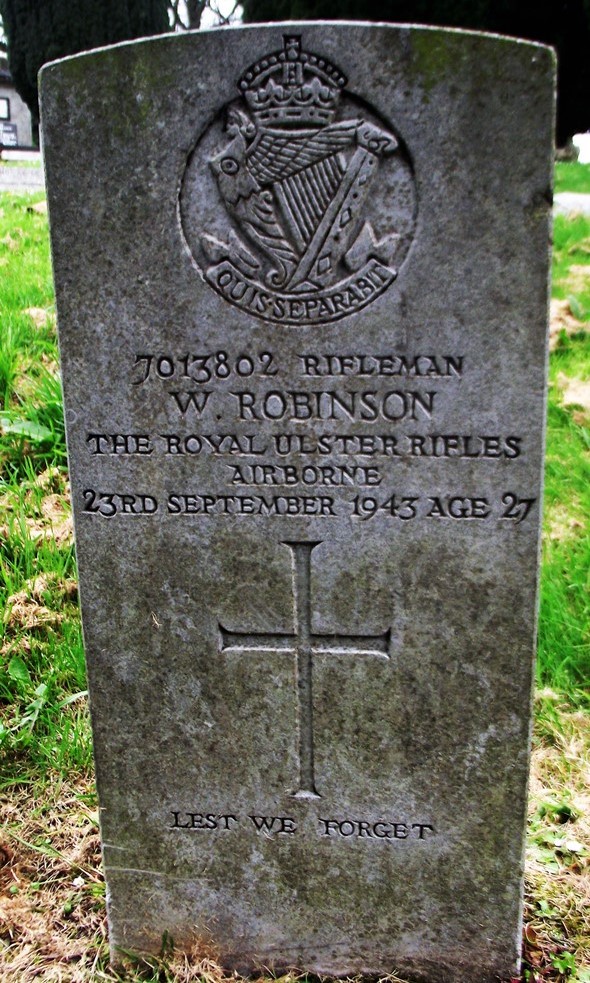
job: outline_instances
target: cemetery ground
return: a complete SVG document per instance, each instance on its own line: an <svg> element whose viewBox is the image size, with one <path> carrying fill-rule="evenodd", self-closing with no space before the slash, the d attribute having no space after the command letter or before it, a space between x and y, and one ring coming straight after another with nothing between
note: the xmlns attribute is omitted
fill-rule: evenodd
<svg viewBox="0 0 590 983"><path fill-rule="evenodd" d="M109 969L97 815L77 591L45 209L41 195L0 195L0 588L4 602L0 633L0 808L3 830L0 836L0 980L111 981L122 978ZM554 231L554 272L538 664L526 875L523 981L590 982L590 591L590 217L557 216ZM125 979L170 981L196 979L217 983L222 976L213 951L195 951L193 960L174 953L173 940L164 938L161 958L141 967L130 954ZM557 191L590 192L590 165L558 164Z"/></svg>

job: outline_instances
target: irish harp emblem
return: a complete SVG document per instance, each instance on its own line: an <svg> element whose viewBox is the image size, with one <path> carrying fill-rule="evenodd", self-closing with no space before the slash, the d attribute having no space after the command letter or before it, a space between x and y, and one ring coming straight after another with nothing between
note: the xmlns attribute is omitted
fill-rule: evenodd
<svg viewBox="0 0 590 983"><path fill-rule="evenodd" d="M412 174L400 140L389 125L346 91L347 79L339 68L320 56L303 50L300 36L284 36L282 49L264 56L244 72L238 82L239 98L225 106L224 121L209 128L198 142L187 168L181 194L181 215L187 244L209 284L231 303L263 319L288 324L310 324L336 320L362 309L391 285L409 247L415 223L415 197Z"/></svg>

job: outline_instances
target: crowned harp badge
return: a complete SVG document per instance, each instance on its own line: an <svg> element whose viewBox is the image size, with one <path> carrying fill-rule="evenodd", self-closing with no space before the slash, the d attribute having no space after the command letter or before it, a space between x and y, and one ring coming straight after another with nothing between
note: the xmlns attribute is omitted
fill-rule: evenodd
<svg viewBox="0 0 590 983"><path fill-rule="evenodd" d="M397 136L371 112L359 113L359 104L345 96L347 80L341 70L324 58L303 50L300 36L285 36L282 50L268 54L245 71L237 84L242 97L226 106L224 144L212 154L197 153L200 165L208 164L230 224L222 229L202 220L196 249L207 281L229 301L255 315L284 323L309 323L334 320L359 310L383 292L396 279L397 265L407 251L413 227L415 206L411 173ZM390 189L390 201L377 210L372 199L383 164L399 157L379 195L383 198ZM192 249L190 171L196 164L191 161L181 204L185 233ZM382 234L375 231L374 222L382 225L386 222ZM376 217L366 215L369 202ZM401 206L395 204L396 191L401 197Z"/></svg>

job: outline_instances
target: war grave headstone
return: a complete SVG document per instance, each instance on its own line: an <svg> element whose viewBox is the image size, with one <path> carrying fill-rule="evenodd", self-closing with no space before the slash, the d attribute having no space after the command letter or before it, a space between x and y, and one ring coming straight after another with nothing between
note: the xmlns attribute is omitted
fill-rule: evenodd
<svg viewBox="0 0 590 983"><path fill-rule="evenodd" d="M508 980L518 966L542 465L554 66L549 48L499 37L415 27L299 23L196 33L125 44L54 63L42 72L42 117L71 474L112 951L158 952L165 936L181 948L212 945L223 965L241 970L291 967L331 975L394 971L430 983Z"/></svg>

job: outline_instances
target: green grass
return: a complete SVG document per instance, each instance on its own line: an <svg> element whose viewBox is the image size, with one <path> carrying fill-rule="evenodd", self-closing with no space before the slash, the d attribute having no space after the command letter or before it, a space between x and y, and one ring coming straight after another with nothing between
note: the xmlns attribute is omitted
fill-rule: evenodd
<svg viewBox="0 0 590 983"><path fill-rule="evenodd" d="M0 159L0 167L20 167L41 168L41 160L12 160Z"/></svg>
<svg viewBox="0 0 590 983"><path fill-rule="evenodd" d="M590 514L590 439L587 425L575 422L575 413L560 404L556 381L562 366L568 366L575 357L570 350L582 344L573 340L552 369L551 397L549 402L545 483L545 512L539 630L538 675L540 683L583 699L583 691L590 679L590 540L588 536L588 518Z"/></svg>
<svg viewBox="0 0 590 983"><path fill-rule="evenodd" d="M27 196L3 195L0 199L0 317L2 329L0 336L0 423L3 433L0 442L0 464L5 480L7 472L18 478L24 475L25 462L38 471L52 464L65 465L65 445L60 383L57 360L54 305L51 276L46 216L34 210L34 206L43 196L38 194Z"/></svg>
<svg viewBox="0 0 590 983"><path fill-rule="evenodd" d="M568 299L574 315L581 321L590 320L590 217L579 215L570 219L563 215L557 215L554 222L553 237L554 252L553 257L553 296L559 299ZM583 270L586 266L588 273Z"/></svg>
<svg viewBox="0 0 590 983"><path fill-rule="evenodd" d="M550 359L545 482L545 512L539 631L538 673L540 682L555 689L568 692L576 699L586 701L590 676L590 407L564 405L563 395L571 380L590 381L590 218L556 216L554 229L553 296L566 304L571 320L569 331L562 330ZM590 181L590 165L561 164L559 170L585 167Z"/></svg>
<svg viewBox="0 0 590 983"><path fill-rule="evenodd" d="M590 193L590 164L583 164L577 162L557 162L555 166L555 193L563 192Z"/></svg>
<svg viewBox="0 0 590 983"><path fill-rule="evenodd" d="M76 593L76 573L68 498L66 462L46 216L33 208L42 196L0 195L0 586L3 613L0 632L0 789L13 800L7 827L16 858L14 891L22 894L20 938L26 938L27 912L45 912L47 936L61 940L63 955L18 948L11 956L15 977L27 981L30 961L46 960L50 979L55 965L70 966L70 952L79 952L81 935L86 947L74 970L64 970L63 980L118 979L108 967L103 931L104 889L100 876L84 661ZM590 379L590 284L584 273L590 266L590 219L557 217L554 232L554 294L568 316L551 355L539 637L538 682L543 689L536 703L536 749L541 789L533 801L529 843L531 862L526 922L535 932L526 949L531 981L541 979L534 968L543 965L542 978L557 983L590 980L583 916L578 911L582 860L576 845L583 809L584 755L588 755L588 681L590 677L590 452L589 407L566 404L569 384ZM590 166L558 164L558 187L590 191ZM196 978L189 965L165 961L142 979L186 980ZM220 977L212 963L199 964L199 979L219 983ZM80 842L90 822L92 851L80 860ZM566 825L572 832L566 850L561 832Z"/></svg>
<svg viewBox="0 0 590 983"><path fill-rule="evenodd" d="M42 196L0 196L0 538L0 593L4 601L0 637L0 755L3 759L5 781L16 782L27 772L37 775L53 770L58 760L61 768L90 768L90 742L84 701L67 700L85 688L85 672L75 588L76 573L66 490L66 458L46 215L33 208Z"/></svg>

